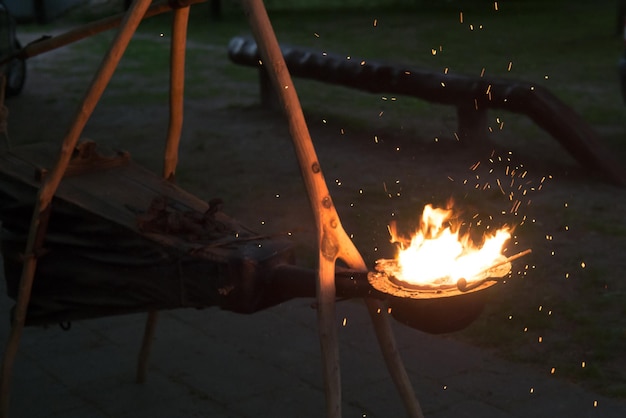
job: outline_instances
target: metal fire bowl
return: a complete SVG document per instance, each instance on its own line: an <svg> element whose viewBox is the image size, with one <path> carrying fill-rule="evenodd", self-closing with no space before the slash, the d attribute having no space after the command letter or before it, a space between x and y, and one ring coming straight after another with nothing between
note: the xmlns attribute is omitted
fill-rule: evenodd
<svg viewBox="0 0 626 418"><path fill-rule="evenodd" d="M442 285L414 285L410 284L404 285L403 282L382 272L368 272L368 282L377 290L381 292L395 297L421 300L426 299L448 298L457 296L466 295L486 289L493 285L496 281L486 281L475 288L462 292L456 284Z"/></svg>
<svg viewBox="0 0 626 418"><path fill-rule="evenodd" d="M368 281L372 287L388 296L388 304L391 309L391 315L400 322L412 328L434 334L440 334L458 331L470 325L482 312L489 296L490 290L495 283L494 281L488 281L473 289L463 292L458 289L457 285L427 286L403 286L400 281L391 280L384 272L369 272Z"/></svg>
<svg viewBox="0 0 626 418"><path fill-rule="evenodd" d="M336 270L335 282L337 298L371 298L384 299L391 310L391 315L400 322L415 329L434 334L453 332L465 328L480 315L490 295L494 282L489 281L465 292L461 292L456 285L422 288L407 288L401 285L401 281L393 284L383 272L365 272L346 269ZM262 300L264 306L272 306L283 301L298 297L316 297L316 274L314 270L287 264L272 266L270 277L265 286Z"/></svg>

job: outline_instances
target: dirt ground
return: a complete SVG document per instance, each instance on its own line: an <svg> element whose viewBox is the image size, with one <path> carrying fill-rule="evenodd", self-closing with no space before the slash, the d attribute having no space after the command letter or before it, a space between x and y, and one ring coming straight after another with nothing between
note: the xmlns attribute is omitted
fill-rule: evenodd
<svg viewBox="0 0 626 418"><path fill-rule="evenodd" d="M408 118L402 125L386 126L379 122L380 109L354 111L358 123L332 114L308 110L306 97L301 97L308 123L330 191L344 226L370 266L379 258L392 256L395 250L390 243L386 225L393 219L410 232L425 204L443 205L452 197L465 222L479 232L506 224L515 226L515 235L507 247L510 254L532 247L533 254L515 263L512 276L482 317L469 331L454 336L494 347L502 354L546 368L570 369L569 378L588 378L593 386L604 384L620 396L626 396L625 362L614 350L626 349L626 285L623 279L626 268L626 222L626 195L624 189L609 185L576 163L549 136L532 149L517 147L514 153L496 137L493 149L481 150L460 146L451 136L456 122L449 112L436 121ZM231 71L224 45L189 45L190 53L211 53L215 61L188 86L177 182L203 199L222 197L226 212L262 233L290 233L298 248L299 264L315 265L315 244L312 218L286 123L280 113L260 106L256 78L235 82L215 70ZM28 79L23 94L7 101L11 145L51 140L60 144L93 72L100 52L67 48L30 59ZM128 149L135 160L159 174L167 124L167 69L155 76L132 73L132 60L124 63L85 129L83 136L115 148ZM597 371L599 378L579 374L581 361ZM329 88L332 94L353 94L345 90L318 84L319 89ZM38 36L31 31L23 36L25 42Z"/></svg>

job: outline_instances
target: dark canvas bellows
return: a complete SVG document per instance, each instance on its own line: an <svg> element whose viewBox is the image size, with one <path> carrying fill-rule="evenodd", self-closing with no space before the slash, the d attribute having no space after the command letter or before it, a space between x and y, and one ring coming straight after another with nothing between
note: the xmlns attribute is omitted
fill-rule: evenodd
<svg viewBox="0 0 626 418"><path fill-rule="evenodd" d="M282 238L260 236L224 214L219 200L207 203L132 162L127 154L96 150L94 143L85 143L77 152L52 202L50 220L43 247L38 253L38 262L27 318L28 325L151 310L215 306L239 312L253 312L277 301L264 293L265 283L276 263L293 263L292 243ZM54 147L40 144L13 150L0 156L0 220L2 224L1 242L9 297L16 297L33 209L41 177L51 168L56 156Z"/></svg>

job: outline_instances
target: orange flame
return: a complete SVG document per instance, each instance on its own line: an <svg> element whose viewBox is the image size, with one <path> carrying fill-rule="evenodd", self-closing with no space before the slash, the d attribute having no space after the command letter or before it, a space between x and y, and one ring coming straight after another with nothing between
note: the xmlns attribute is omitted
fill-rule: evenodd
<svg viewBox="0 0 626 418"><path fill-rule="evenodd" d="M453 229L448 222L453 214L453 210L435 208L431 205L425 205L420 224L420 228L410 240L403 239L396 232L395 223L389 226L391 242L398 243L400 248L397 258L397 263L393 263L393 271L388 271L390 266L385 266L386 273L393 275L396 279L415 285L440 285L455 284L459 279L463 278L468 282L481 279L491 267L506 260L502 252L504 244L511 237L510 230L506 227L497 230L494 234L485 236L482 245L478 246L472 242L468 233L460 236L458 229Z"/></svg>

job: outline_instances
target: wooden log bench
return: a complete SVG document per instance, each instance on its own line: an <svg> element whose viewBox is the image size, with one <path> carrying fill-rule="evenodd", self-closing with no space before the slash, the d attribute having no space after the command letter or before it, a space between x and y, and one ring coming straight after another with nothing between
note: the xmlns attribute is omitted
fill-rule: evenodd
<svg viewBox="0 0 626 418"><path fill-rule="evenodd" d="M281 49L291 75L357 89L372 93L405 95L436 103L455 106L457 113L458 139L474 146L487 143L488 123L488 109L499 109L526 115L535 123L554 137L581 165L601 175L605 180L620 186L626 185L626 173L594 131L580 116L545 88L525 81L442 73L367 60L349 59L339 55L297 47L282 45ZM229 59L236 64L259 68L261 96L262 103L267 106L277 106L277 100L261 61L256 42L250 37L234 37L228 44Z"/></svg>

